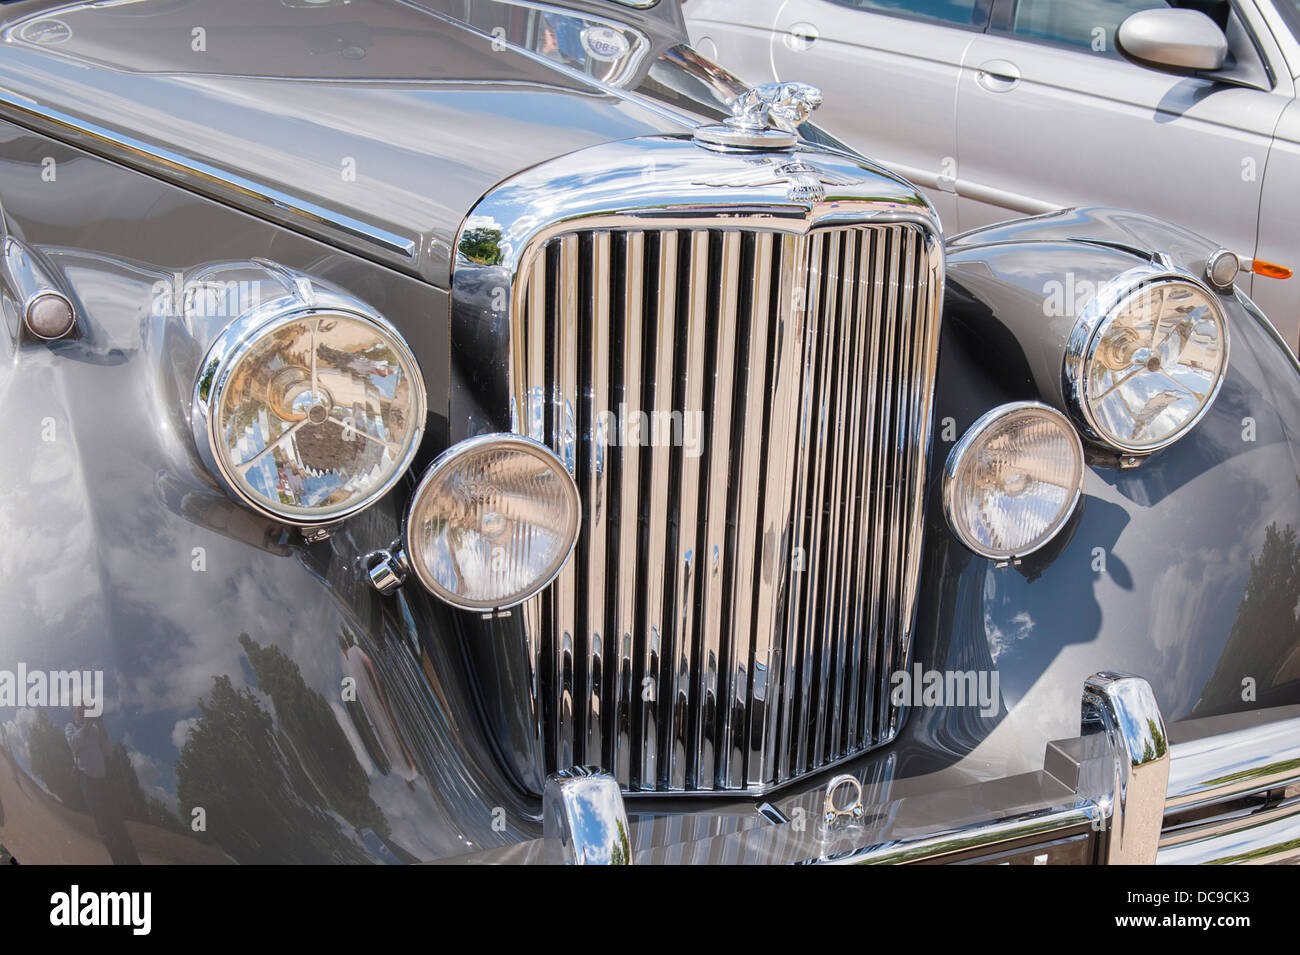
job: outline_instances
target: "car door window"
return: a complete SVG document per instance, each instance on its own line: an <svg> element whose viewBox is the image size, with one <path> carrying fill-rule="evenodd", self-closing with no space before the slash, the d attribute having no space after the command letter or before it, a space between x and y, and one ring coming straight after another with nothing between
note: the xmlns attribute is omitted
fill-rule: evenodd
<svg viewBox="0 0 1300 955"><path fill-rule="evenodd" d="M967 27L982 28L986 17L987 0L829 0L834 3L874 13L891 14Z"/></svg>
<svg viewBox="0 0 1300 955"><path fill-rule="evenodd" d="M1145 10L1165 8L1174 5L1162 0L1017 0L1009 32L1018 37L1047 42L1117 57L1114 37L1119 25L1131 14Z"/></svg>

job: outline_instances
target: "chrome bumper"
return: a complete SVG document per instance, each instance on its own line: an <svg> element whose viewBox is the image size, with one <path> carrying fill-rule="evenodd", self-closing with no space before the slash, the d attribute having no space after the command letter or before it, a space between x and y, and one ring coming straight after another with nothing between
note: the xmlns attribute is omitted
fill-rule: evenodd
<svg viewBox="0 0 1300 955"><path fill-rule="evenodd" d="M1268 721L1269 711L1258 713L1259 720L1214 734L1207 720L1182 725L1182 741L1173 744L1170 778L1157 860L1158 864L1215 864L1300 862L1300 714L1296 706Z"/></svg>
<svg viewBox="0 0 1300 955"><path fill-rule="evenodd" d="M871 782L848 779L813 813L790 817L763 803L744 826L718 834L649 838L630 824L615 780L591 769L555 775L548 782L544 809L545 838L452 861L483 863L576 862L815 864L944 863L975 864L1106 864L1275 863L1300 861L1300 706L1257 711L1166 726L1145 679L1103 672L1085 681L1080 736L1047 744L1043 770L945 790L879 802Z"/></svg>

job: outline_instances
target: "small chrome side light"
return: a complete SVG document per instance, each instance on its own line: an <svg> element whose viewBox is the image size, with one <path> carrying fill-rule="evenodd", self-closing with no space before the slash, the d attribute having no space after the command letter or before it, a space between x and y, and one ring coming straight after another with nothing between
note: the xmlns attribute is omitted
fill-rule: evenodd
<svg viewBox="0 0 1300 955"><path fill-rule="evenodd" d="M1076 429L1060 411L1039 402L1014 402L992 409L976 421L950 452L944 473L943 500L947 520L961 541L973 552L996 561L1014 561L1045 547L1066 525L1080 499L1085 466L1082 444Z"/></svg>
<svg viewBox="0 0 1300 955"><path fill-rule="evenodd" d="M507 609L525 601L551 583L567 563L577 539L581 520L578 490L571 474L548 447L527 437L510 433L472 437L448 449L429 467L412 500L404 532L404 558L422 585L455 608L485 612Z"/></svg>
<svg viewBox="0 0 1300 955"><path fill-rule="evenodd" d="M54 340L62 338L69 334L75 326L76 318L75 309L68 297L62 293L54 290L42 290L27 301L24 307L23 321L28 331L34 336L43 340Z"/></svg>
<svg viewBox="0 0 1300 955"><path fill-rule="evenodd" d="M1220 291L1226 292L1231 291L1235 280L1241 269L1240 258L1233 252L1226 249L1219 249L1208 260L1206 270L1206 277L1210 284Z"/></svg>
<svg viewBox="0 0 1300 955"><path fill-rule="evenodd" d="M0 275L17 302L22 324L27 334L39 340L50 341L66 337L73 332L77 324L76 309L68 295L62 291L53 274L53 268L35 252L13 236L4 235L0 247Z"/></svg>

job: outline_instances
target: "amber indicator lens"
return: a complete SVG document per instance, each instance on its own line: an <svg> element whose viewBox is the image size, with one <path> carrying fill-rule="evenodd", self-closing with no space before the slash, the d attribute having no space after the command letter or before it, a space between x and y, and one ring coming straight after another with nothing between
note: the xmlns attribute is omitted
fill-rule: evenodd
<svg viewBox="0 0 1300 955"><path fill-rule="evenodd" d="M1255 274L1270 278L1279 279L1290 279L1293 275L1293 270L1288 267L1257 259L1252 263L1251 271Z"/></svg>

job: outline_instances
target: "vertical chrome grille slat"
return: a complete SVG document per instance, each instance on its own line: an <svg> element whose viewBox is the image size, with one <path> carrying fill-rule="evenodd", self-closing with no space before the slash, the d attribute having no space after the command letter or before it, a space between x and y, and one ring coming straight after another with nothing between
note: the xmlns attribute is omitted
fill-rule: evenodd
<svg viewBox="0 0 1300 955"><path fill-rule="evenodd" d="M883 540L876 530L880 525L880 503L883 497L884 463L881 456L880 426L884 393L887 387L883 371L887 354L883 327L887 322L887 273L893 231L886 229L873 235L874 250L871 276L872 290L872 349L868 367L871 383L870 417L865 437L871 449L871 480L866 491L866 508L868 517L862 528L861 552L868 555L869 576L865 592L868 605L864 623L864 638L870 657L864 688L862 738L866 745L878 743L873 686L885 664L880 657L878 616L881 601L880 551Z"/></svg>
<svg viewBox="0 0 1300 955"><path fill-rule="evenodd" d="M711 405L706 414L709 447L705 515L701 536L700 591L700 653L695 722L695 788L713 790L720 759L726 756L720 693L730 693L727 687L719 684L728 678L720 672L726 592L725 585L731 562L728 558L728 508L733 440L732 426L742 234L728 231L722 240L719 312L715 333L716 371Z"/></svg>
<svg viewBox="0 0 1300 955"><path fill-rule="evenodd" d="M829 618L832 611L824 599L825 582L832 572L835 527L827 519L832 484L834 430L836 426L832 404L836 393L835 361L839 331L837 319L839 261L842 233L832 231L828 236L823 275L817 281L822 290L815 426L816 439L809 510L811 534L808 549L812 559L807 585L810 629L813 637L812 692L808 699L806 754L811 767L825 763L822 730L825 721L830 677L830 651L832 640Z"/></svg>
<svg viewBox="0 0 1300 955"><path fill-rule="evenodd" d="M762 429L761 420L753 423L746 414L755 391L754 378L761 375L762 351L749 333L755 328L752 311L754 301L750 298L744 339L735 341L735 349L743 349L744 365L736 370L736 387L724 414L734 419L735 429L730 435L732 446L725 451L729 473L722 540L731 557L723 583L719 625L727 630L719 661L721 669L721 744L715 769L717 787L727 789L744 787L748 705L752 667L752 587L754 563L753 549L742 542L753 541ZM721 459L724 450L717 448L716 455Z"/></svg>
<svg viewBox="0 0 1300 955"><path fill-rule="evenodd" d="M807 771L808 733L807 712L812 690L813 661L815 654L815 617L809 607L808 580L813 574L816 557L807 543L810 527L806 502L809 492L808 460L817 460L819 418L817 409L816 374L821 336L820 276L823 266L823 235L815 235L810 239L809 260L802 295L805 299L806 319L799 412L798 441L799 465L795 473L793 546L798 569L793 578L787 626L787 640L792 652L797 654L797 671L794 677L794 709L790 743L792 751L791 775L801 775Z"/></svg>
<svg viewBox="0 0 1300 955"><path fill-rule="evenodd" d="M556 298L559 318L551 348L553 385L550 443L572 473L576 469L575 449L576 427L575 417L578 411L579 236L570 234L560 240ZM552 595L557 661L557 754L562 765L571 765L575 756L575 608L578 579L575 564L571 561L552 586Z"/></svg>
<svg viewBox="0 0 1300 955"><path fill-rule="evenodd" d="M887 698L882 701L881 687L887 686L889 674L889 623L893 607L892 590L894 568L890 559L892 543L890 520L892 495L886 493L895 478L895 463L888 454L893 444L894 398L899 386L895 347L897 322L892 321L885 324L885 346L882 350L878 372L881 382L881 407L876 430L876 458L878 463L876 512L872 520L878 542L873 547L873 570L878 569L880 577L872 592L879 595L879 614L875 621L878 667L875 700L875 727L872 738L878 742L885 733ZM899 228L891 226L885 268L885 315L898 316L902 234Z"/></svg>
<svg viewBox="0 0 1300 955"><path fill-rule="evenodd" d="M783 293L785 276L793 274L795 246L775 250L772 235L762 236L755 251L754 274L748 313L749 342L745 404L741 410L746 454L753 454L757 467L746 466L745 483L737 493L753 496L758 524L739 528L737 534L751 536L737 547L753 558L754 566L746 575L745 592L754 594L752 621L753 647L745 781L747 787L758 787L774 773L772 740L776 731L782 654L776 638L778 596L773 588L779 585L784 565L782 536L788 512L789 496L785 491L789 479L774 480L774 476L790 474L792 442L784 419L793 391L789 381L791 364L786 358L792 311L790 298Z"/></svg>
<svg viewBox="0 0 1300 955"><path fill-rule="evenodd" d="M622 786L628 787L631 777L633 715L638 697L634 676L636 671L637 587L619 581L611 630L617 638L618 669L613 731L613 751L608 765ZM616 301L621 293L622 309L622 348L618 371L620 388L618 412L639 409L642 393L644 268L645 264L645 235L641 232L628 232L623 240L623 280L621 288L612 290ZM620 433L615 457L619 476L619 519L617 537L618 564L609 565L616 573L621 566L636 566L640 516L639 479L639 443L625 440L626 435Z"/></svg>
<svg viewBox="0 0 1300 955"><path fill-rule="evenodd" d="M866 471L869 466L863 440L867 431L863 423L869 401L866 392L868 386L866 366L871 330L868 319L869 290L863 278L868 274L873 236L866 232L857 237L857 257L852 277L853 301L850 323L853 337L851 402L851 438L848 461L850 479L847 505L849 512L847 543L850 552L839 599L849 622L847 634L845 688L842 703L844 714L839 744L845 752L859 747L858 717L860 710L859 695L862 685L864 622L861 582L865 561L858 543L865 513L863 498Z"/></svg>
<svg viewBox="0 0 1300 955"><path fill-rule="evenodd" d="M641 637L645 642L643 679L639 691L642 702L641 762L638 788L656 789L658 776L660 721L662 717L661 696L671 671L665 671L664 664L672 665L672 648L664 642L664 612L668 524L670 447L652 443L645 453L648 458L646 493L642 498L646 528L644 553L658 557L648 560L644 570L644 617ZM653 290L658 304L653 318L654 338L650 379L643 383L651 418L647 426L654 430L656 416L671 413L674 388L674 355L677 302L678 235L674 231L659 234L657 287Z"/></svg>
<svg viewBox="0 0 1300 955"><path fill-rule="evenodd" d="M851 414L853 398L853 299L858 233L850 230L843 236L836 317L836 386L831 471L832 481L828 512L829 572L824 593L830 645L825 649L830 665L830 688L821 735L828 754L841 752L840 739L843 726L843 704L847 674L846 656L852 625L842 591L843 581L849 572L854 551L844 543L852 538L851 501L852 473L856 473L857 465L850 457L850 445L854 430Z"/></svg>
<svg viewBox="0 0 1300 955"><path fill-rule="evenodd" d="M888 705L888 676L895 667L893 649L897 627L897 606L905 553L902 538L903 519L900 500L904 495L890 494L886 516L888 545L885 561L888 572L884 592L886 602L882 625L882 644L887 665L882 668L878 692L885 697L884 705L877 706L880 721L880 735L888 736L891 720ZM909 272L914 249L912 232L900 230L896 247L899 258L891 274L895 278L891 290L891 314L907 317L912 299L912 283L901 281ZM895 401L889 426L890 443L883 453L891 464L892 479L897 485L905 481L907 404ZM894 323L898 329L898 342L893 351L895 392L908 387L910 383L910 364L907 345L910 339L906 321Z"/></svg>
<svg viewBox="0 0 1300 955"><path fill-rule="evenodd" d="M606 604L606 542L608 511L606 449L609 443L604 415L610 406L610 319L611 297L594 277L608 275L611 269L611 237L608 231L594 233L583 288L588 299L584 306L588 333L585 337L586 392L583 398L584 487L584 531L581 542L584 566L598 570L585 585L586 598L580 634L587 639L583 686L584 738L583 762L602 762L606 759L604 706L606 679L604 671Z"/></svg>
<svg viewBox="0 0 1300 955"><path fill-rule="evenodd" d="M913 283L902 279L911 273L914 250L914 233L907 231L901 237L901 262L894 272L899 278L900 303L894 313L905 318L897 324L899 335L896 355L898 388L907 388L911 385L910 324L904 319L910 316L913 291ZM886 591L889 600L897 602L906 554L903 538L905 495L891 494L889 505L889 576ZM897 401L894 408L893 443L887 453L894 466L894 481L905 486L907 463L908 404ZM880 691L888 697L887 674L895 668L892 652L897 630L896 607L890 606L885 622L885 644L890 654L890 665L886 668ZM888 734L890 717L887 709L883 712L882 733Z"/></svg>
<svg viewBox="0 0 1300 955"><path fill-rule="evenodd" d="M869 697L876 666L872 643L874 633L873 600L868 589L870 577L870 549L873 479L877 463L872 447L872 436L875 430L878 377L875 371L880 346L879 337L882 309L878 275L882 275L881 247L884 234L879 230L862 234L857 283L855 333L858 338L854 392L859 405L855 411L855 443L854 460L863 459L863 465L855 477L856 519L850 537L857 558L853 578L845 579L855 627L850 652L851 666L847 750L871 744Z"/></svg>
<svg viewBox="0 0 1300 955"><path fill-rule="evenodd" d="M709 273L710 235L706 230L690 233L687 313L684 322L682 394L681 419L681 445L673 449L679 471L677 486L677 545L674 565L677 580L673 592L673 612L669 622L675 662L672 678L670 707L664 716L668 724L669 747L665 752L665 789L682 790L686 785L688 751L694 751L693 726L688 713L694 673L696 575L699 571L698 534L700 515L700 459L686 452L685 439L690 413L703 410L706 373L706 336L711 318L708 309L711 281Z"/></svg>
<svg viewBox="0 0 1300 955"><path fill-rule="evenodd" d="M729 546L732 551L730 588L721 611L729 624L730 647L727 654L724 735L727 747L719 783L721 788L742 788L745 784L752 734L750 719L757 666L766 667L765 652L755 642L753 624L753 597L756 562L755 543L761 487L763 443L763 402L767 376L767 297L761 288L752 287L746 314L745 365L738 378L742 386L734 398L737 408L728 408L728 415L738 410L733 440L740 442L735 454L737 471L731 476L734 526Z"/></svg>
<svg viewBox="0 0 1300 955"><path fill-rule="evenodd" d="M510 365L515 428L549 443L573 470L583 493L584 525L574 559L552 587L525 606L546 770L582 761L608 766L629 791L761 790L882 743L897 727L887 677L906 660L917 588L918 556L941 277L933 238L914 226L897 224L820 229L805 235L717 228L594 230L550 238L524 271ZM703 414L700 454L686 453L690 413Z"/></svg>
<svg viewBox="0 0 1300 955"><path fill-rule="evenodd" d="M773 380L769 409L771 451L764 495L763 558L756 625L772 634L768 639L781 647L781 658L773 662L780 672L779 703L774 707L775 727L773 774L778 781L791 777L791 730L795 717L795 690L800 660L792 629L798 617L798 588L804 564L802 553L796 554L799 539L791 524L793 515L802 513L795 500L801 495L802 470L794 465L801 448L802 394L806 348L807 304L807 269L811 241L805 236L780 238L774 261L778 270L773 314L776 327L774 331ZM783 597L786 605L777 605Z"/></svg>

